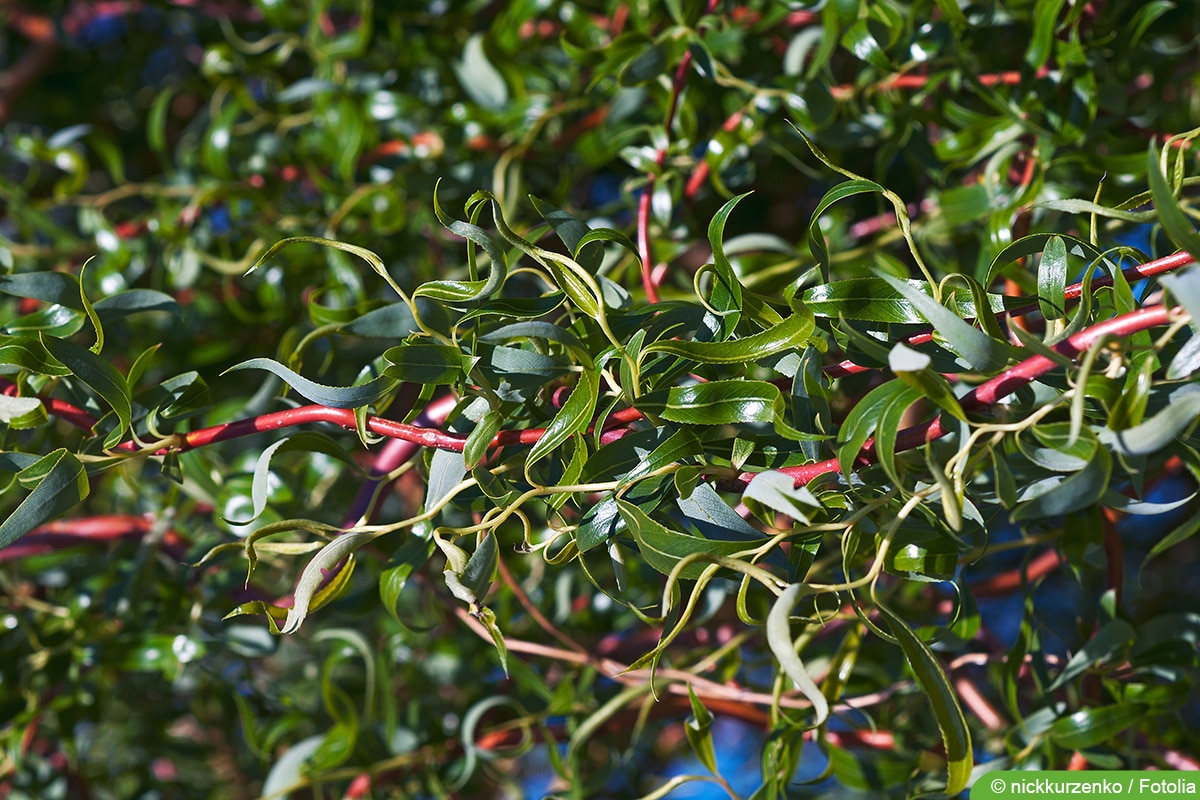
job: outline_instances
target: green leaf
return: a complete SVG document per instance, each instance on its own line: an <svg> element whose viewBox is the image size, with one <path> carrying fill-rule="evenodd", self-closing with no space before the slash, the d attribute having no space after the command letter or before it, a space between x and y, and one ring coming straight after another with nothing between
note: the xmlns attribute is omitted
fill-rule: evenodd
<svg viewBox="0 0 1200 800"><path fill-rule="evenodd" d="M923 582L952 581L959 565L959 552L956 543L948 536L935 529L923 529L912 524L912 518L897 532L886 567L890 573Z"/></svg>
<svg viewBox="0 0 1200 800"><path fill-rule="evenodd" d="M1033 32L1025 58L1026 63L1035 69L1043 66L1049 58L1052 51L1053 37L1056 27L1059 14L1066 0L1036 0L1033 12Z"/></svg>
<svg viewBox="0 0 1200 800"><path fill-rule="evenodd" d="M1019 504L1010 517L1014 522L1021 522L1058 516L1087 507L1095 503L1102 497L1108 486L1112 467L1112 458L1107 449L1100 447L1086 467L1064 478L1057 476L1045 479L1029 487L1018 498Z"/></svg>
<svg viewBox="0 0 1200 800"><path fill-rule="evenodd" d="M251 518L244 520L225 520L233 525L248 525L257 519L265 510L269 497L271 486L271 476L270 465L273 458L277 453L295 452L315 452L329 456L349 466L362 476L367 477L350 454L326 435L312 431L305 431L282 439L268 446L257 460L253 476L251 493L252 501Z"/></svg>
<svg viewBox="0 0 1200 800"><path fill-rule="evenodd" d="M890 60L871 30L871 26L868 20L863 19L856 22L847 29L843 35L842 40L843 46L850 50L857 58L870 64L880 70L889 72L892 68Z"/></svg>
<svg viewBox="0 0 1200 800"><path fill-rule="evenodd" d="M1121 619L1115 619L1102 626L1083 647L1073 655L1056 679L1047 687L1047 691L1055 691L1090 668L1112 657L1132 644L1137 636L1137 632L1132 625Z"/></svg>
<svg viewBox="0 0 1200 800"><path fill-rule="evenodd" d="M1065 318L1065 289L1067 274L1067 252L1062 237L1055 236L1048 241L1042 255L1038 270L1038 293L1039 307L1043 316L1048 320Z"/></svg>
<svg viewBox="0 0 1200 800"><path fill-rule="evenodd" d="M1070 750L1083 750L1111 741L1123 731L1144 719L1146 710L1143 705L1132 703L1117 703L1115 704L1082 710L1056 721L1049 730L1050 739L1060 747Z"/></svg>
<svg viewBox="0 0 1200 800"><path fill-rule="evenodd" d="M999 276L1004 267L1010 263L1044 251L1049 241L1056 237L1070 243L1069 252L1078 256L1093 260L1103 260L1103 254L1087 241L1067 235L1044 233L1038 233L1024 237L1006 246L993 258L982 282L983 286L990 287Z"/></svg>
<svg viewBox="0 0 1200 800"><path fill-rule="evenodd" d="M85 313L92 325L95 331L96 339L94 344L90 349L91 352L98 355L102 352L104 343L104 330L100 319L95 309L84 291L82 279L85 270L90 260L80 266L80 296L81 304Z"/></svg>
<svg viewBox="0 0 1200 800"><path fill-rule="evenodd" d="M450 450L437 449L430 458L429 474L426 484L426 496L423 509L426 513L439 504L456 486L463 482L466 472L465 459L463 453Z"/></svg>
<svg viewBox="0 0 1200 800"><path fill-rule="evenodd" d="M279 631L285 635L297 632L311 611L334 596L343 587L337 581L327 584L327 574L337 570L337 576L345 580L351 571L350 559L357 550L380 535L373 532L357 532L342 534L326 545L308 562L297 581L294 593L294 604L288 611L286 619ZM347 558L348 564L338 569L338 563Z"/></svg>
<svg viewBox="0 0 1200 800"><path fill-rule="evenodd" d="M93 389L112 409L120 424L105 438L104 446L109 449L120 442L132 421L132 402L126 380L112 364L89 350L66 340L43 336L41 340L47 351L73 373L75 377Z"/></svg>
<svg viewBox="0 0 1200 800"><path fill-rule="evenodd" d="M13 366L42 375L57 376L72 375L72 370L53 357L44 346L44 339L49 337L12 336L2 336L0 340L0 366ZM10 368L2 372L13 372Z"/></svg>
<svg viewBox="0 0 1200 800"><path fill-rule="evenodd" d="M929 356L911 349L902 343L894 346L889 356L889 366L901 381L922 394L924 398L958 419L966 422L966 416L954 392L945 378L932 369Z"/></svg>
<svg viewBox="0 0 1200 800"><path fill-rule="evenodd" d="M931 704L935 718L943 739L948 765L948 779L945 795L955 796L966 787L973 765L970 731L956 693L936 656L924 641L919 638L902 618L881 603L878 610L903 651L918 682Z"/></svg>
<svg viewBox="0 0 1200 800"><path fill-rule="evenodd" d="M581 553L586 552L607 542L627 528L620 513L616 498L608 497L587 509L575 533L576 545Z"/></svg>
<svg viewBox="0 0 1200 800"><path fill-rule="evenodd" d="M569 396L526 457L525 467L527 475L529 467L548 454L573 435L584 430L594 415L599 396L600 382L598 374L585 367L579 374L579 380Z"/></svg>
<svg viewBox="0 0 1200 800"><path fill-rule="evenodd" d="M692 712L692 717L685 722L684 730L690 746L697 759L714 775L718 772L711 728L714 721L713 715L706 709L689 684L688 689Z"/></svg>
<svg viewBox="0 0 1200 800"><path fill-rule="evenodd" d="M390 348L383 353L383 358L392 365L384 370L384 375L397 380L427 385L455 384L464 377L464 355L458 347L433 343L425 341L416 341Z"/></svg>
<svg viewBox="0 0 1200 800"><path fill-rule="evenodd" d="M736 328L741 316L743 305L743 289L729 260L724 247L724 229L728 219L736 206L748 194L741 194L730 199L718 210L709 223L707 236L713 255L713 270L715 274L709 303L721 316L720 322L721 340L728 338Z"/></svg>
<svg viewBox="0 0 1200 800"><path fill-rule="evenodd" d="M41 333L58 338L67 338L75 334L83 327L85 316L74 310L57 304L53 304L32 313L13 320L2 327L3 333L11 335L29 335Z"/></svg>
<svg viewBox="0 0 1200 800"><path fill-rule="evenodd" d="M1187 385L1172 393L1169 402L1159 413L1137 425L1121 431L1102 430L1099 435L1101 442L1121 455L1130 456L1152 455L1162 450L1192 426L1200 416L1200 391L1193 385Z"/></svg>
<svg viewBox="0 0 1200 800"><path fill-rule="evenodd" d="M940 335L948 347L966 360L974 369L985 374L998 371L1007 364L1009 353L1008 343L993 339L982 331L974 327L928 295L914 288L905 282L888 276L883 276L884 280L909 300Z"/></svg>
<svg viewBox="0 0 1200 800"><path fill-rule="evenodd" d="M720 342L702 342L675 340L658 341L644 347L641 353L646 354L661 352L702 363L723 364L748 363L786 351L803 347L813 332L815 323L812 313L803 308L777 326L743 338Z"/></svg>
<svg viewBox="0 0 1200 800"><path fill-rule="evenodd" d="M639 85L655 78L665 70L667 61L667 54L665 48L661 45L656 44L645 48L622 69L618 76L618 81L621 86L627 87Z"/></svg>
<svg viewBox="0 0 1200 800"><path fill-rule="evenodd" d="M366 262L400 297L405 298L404 292L391 276L379 256L372 251L359 246L322 237L312 236L297 236L283 239L277 242L267 249L246 272L247 275L256 270L265 263L277 252L290 244L299 243L311 243L354 255Z"/></svg>
<svg viewBox="0 0 1200 800"><path fill-rule="evenodd" d="M661 392L643 396L637 406L658 414L668 421L697 425L716 425L742 423L772 423L780 434L792 439L807 436L794 431L786 424L784 399L779 389L772 384L760 381L722 380L682 387L673 387L668 390L664 403L660 408L658 403L662 401Z"/></svg>
<svg viewBox="0 0 1200 800"><path fill-rule="evenodd" d="M696 485L687 497L680 496L675 498L675 504L683 516L684 521L697 529L704 538L715 540L733 540L753 542L761 542L766 536L746 521L707 483L701 482Z"/></svg>
<svg viewBox="0 0 1200 800"><path fill-rule="evenodd" d="M494 533L484 537L473 552L460 573L454 571L449 563L444 573L448 589L459 599L473 606L480 605L494 579L498 562L498 549Z"/></svg>
<svg viewBox="0 0 1200 800"><path fill-rule="evenodd" d="M875 182L862 179L852 179L836 185L824 195L813 212L808 230L808 240L810 248L819 265L824 284L828 284L830 277L830 256L827 242L820 228L819 219L826 209L843 199L860 194L885 192L885 188Z"/></svg>
<svg viewBox="0 0 1200 800"><path fill-rule="evenodd" d="M970 25L957 0L936 0L936 4L950 23L956 34L959 34Z"/></svg>
<svg viewBox="0 0 1200 800"><path fill-rule="evenodd" d="M752 548L755 544L743 541L711 540L669 529L649 517L637 506L618 498L616 502L620 516L638 545L641 553L647 564L667 576L683 558L694 553L701 553L723 556L733 556ZM697 580L709 565L702 563L693 563L684 568L679 576L686 580Z"/></svg>
<svg viewBox="0 0 1200 800"><path fill-rule="evenodd" d="M18 397L0 394L0 423L16 430L27 429L36 427L48 421L49 417L41 399L37 397Z"/></svg>
<svg viewBox="0 0 1200 800"><path fill-rule="evenodd" d="M342 331L348 334L366 337L401 339L419 330L413 316L413 309L406 303L400 302L385 305L353 318L343 324ZM424 318L435 312L429 303L419 302L416 305ZM310 300L310 313L313 304Z"/></svg>
<svg viewBox="0 0 1200 800"><path fill-rule="evenodd" d="M1160 276L1160 281L1171 293L1173 299L1185 308L1188 313L1192 318L1192 326L1195 330L1200 324L1200 269L1195 264L1176 273Z"/></svg>
<svg viewBox="0 0 1200 800"><path fill-rule="evenodd" d="M796 487L794 479L785 473L773 470L768 470L755 475L743 494L743 501L755 501L779 513L784 514L803 525L811 524L807 516L811 511L822 507L819 499L805 486Z"/></svg>
<svg viewBox="0 0 1200 800"><path fill-rule="evenodd" d="M6 547L36 527L64 513L87 497L90 490L87 474L81 462L64 448L59 448L22 469L17 476L22 485L32 486L32 490L0 525L0 548Z"/></svg>
<svg viewBox="0 0 1200 800"><path fill-rule="evenodd" d="M463 450L464 466L466 470L472 470L484 457L490 444L505 421L505 415L495 410L487 412L469 435Z"/></svg>
<svg viewBox="0 0 1200 800"><path fill-rule="evenodd" d="M580 266L594 275L600 267L602 257L601 247L581 249L580 241L592 231L586 223L560 208L530 195L530 200L536 210L550 225Z"/></svg>
<svg viewBox="0 0 1200 800"><path fill-rule="evenodd" d="M410 535L391 558L379 578L379 592L382 605L400 624L408 624L399 615L398 601L410 578L421 569L431 556L435 548L434 540Z"/></svg>
<svg viewBox="0 0 1200 800"><path fill-rule="evenodd" d="M1200 236L1196 232L1195 225L1180 207L1169 185L1160 165L1160 155L1153 140L1149 143L1147 167L1148 178L1159 222L1170 239L1180 248L1186 251L1200 261Z"/></svg>
<svg viewBox="0 0 1200 800"><path fill-rule="evenodd" d="M247 369L261 369L276 375L302 396L314 403L335 408L356 408L375 404L394 390L397 383L395 378L384 375L365 384L347 387L335 387L317 383L302 376L274 360L265 358L254 358L240 363L225 370L222 374Z"/></svg>
<svg viewBox="0 0 1200 800"><path fill-rule="evenodd" d="M791 613L800 597L807 587L797 582L788 586L774 602L766 620L766 634L768 646L782 670L806 699L811 703L814 716L812 727L821 727L829 717L829 702L808 672L796 651L795 643L791 634Z"/></svg>
<svg viewBox="0 0 1200 800"><path fill-rule="evenodd" d="M1125 48L1131 48L1138 43L1152 24L1165 13L1175 7L1175 3L1168 0L1153 0L1140 6L1123 33L1123 39Z"/></svg>
<svg viewBox="0 0 1200 800"><path fill-rule="evenodd" d="M894 444L900 421L905 411L923 395L920 391L898 380L894 380L877 387L861 399L853 408L838 433L837 454L840 469L847 477L853 472L859 453L870 437L874 434L876 451L881 465L885 468L892 480L898 482L898 478L894 464Z"/></svg>
<svg viewBox="0 0 1200 800"><path fill-rule="evenodd" d="M675 432L643 459L622 478L617 490L644 477L650 473L667 465L679 462L684 459L701 455L704 447L691 429L684 428Z"/></svg>
<svg viewBox="0 0 1200 800"><path fill-rule="evenodd" d="M562 292L556 291L543 296L534 298L499 298L483 303L460 318L460 324L485 316L496 316L513 319L526 320L538 319L549 314L562 305L567 296Z"/></svg>
<svg viewBox="0 0 1200 800"><path fill-rule="evenodd" d="M443 210L438 200L435 186L434 199L435 213L439 221L447 230L485 249L491 261L487 280L442 280L426 282L413 291L413 297L428 297L434 300L449 302L474 302L490 297L500 289L507 275L507 262L501 245L490 233L475 225L450 218Z"/></svg>
<svg viewBox="0 0 1200 800"><path fill-rule="evenodd" d="M835 281L814 286L801 295L800 302L816 316L834 318L841 316L850 319L870 322L910 324L923 322L924 318L916 305L909 300L905 294L895 288L891 282L880 277L865 277ZM973 298L954 294L952 301L959 316L966 318L979 317ZM991 312L1002 312L1005 308L1005 297L988 293L987 298ZM923 281L907 280L908 286L928 296L928 285Z"/></svg>

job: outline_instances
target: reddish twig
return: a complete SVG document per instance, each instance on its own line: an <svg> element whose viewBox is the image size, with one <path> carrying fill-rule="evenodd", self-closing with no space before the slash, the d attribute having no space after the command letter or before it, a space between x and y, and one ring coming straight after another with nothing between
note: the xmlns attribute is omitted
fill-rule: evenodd
<svg viewBox="0 0 1200 800"><path fill-rule="evenodd" d="M637 244L642 266L642 280L648 302L652 304L658 302L657 286L664 273L656 269L652 259L649 237L649 226L656 175L651 173L643 189L638 205L637 224ZM681 95L686 84L688 74L692 61L692 55L690 50L684 53L674 75L664 126L667 143L657 150L655 163L656 169L661 169L665 162L673 125ZM710 14L715 10L718 0L708 0L706 12Z"/></svg>
<svg viewBox="0 0 1200 800"><path fill-rule="evenodd" d="M693 200L709 175L710 169L707 159L702 158L687 181L685 187L684 196L689 202ZM721 126L723 131L730 132L735 130L744 118L744 112L740 110L730 115Z"/></svg>
<svg viewBox="0 0 1200 800"><path fill-rule="evenodd" d="M1057 352L1070 358L1077 356L1097 340L1106 336L1127 336L1137 332L1166 324L1171 312L1167 307L1159 305L1134 311L1097 324L1054 346ZM1048 357L1035 355L981 384L961 399L961 406L966 412L979 411L993 404L1055 368L1057 364ZM907 428L896 434L895 452L913 449L949 433L950 429L943 427L940 417L929 422ZM781 470L793 477L797 485L802 485L821 475L834 472L840 468L838 458L794 467L785 467ZM856 459L856 463L865 466L874 464L876 457L874 440L870 439L863 447ZM737 478L740 483L748 484L756 473L744 473Z"/></svg>
<svg viewBox="0 0 1200 800"><path fill-rule="evenodd" d="M1056 570L1062 565L1064 558L1057 550L1048 550L1017 569L1009 570L992 576L971 585L972 595L977 598L992 597L1009 594L1020 589L1023 584L1034 582Z"/></svg>
<svg viewBox="0 0 1200 800"><path fill-rule="evenodd" d="M1157 276L1194 263L1195 259L1185 251L1177 253L1124 269L1122 273L1125 279L1131 282ZM831 377L842 377L852 374L870 371L870 367L862 366L848 359L837 364L824 366L824 372ZM932 331L922 331L901 339L900 342L910 345L921 345L932 341L933 336ZM997 312L997 317L1016 317L1037 309L1037 303L1029 303L1022 306ZM1083 291L1083 282L1078 282L1065 287L1065 300L1071 302L1079 299ZM1113 277L1107 275L1093 279L1090 284L1091 291L1114 285Z"/></svg>
<svg viewBox="0 0 1200 800"><path fill-rule="evenodd" d="M644 188L638 204L637 229L637 244L642 267L641 273L643 285L648 303L658 303L657 287L653 275L654 269L650 247L649 234L649 225L652 195L654 188L654 177L651 176Z"/></svg>
<svg viewBox="0 0 1200 800"><path fill-rule="evenodd" d="M15 560L38 555L48 554L64 548L92 544L104 544L125 539L143 538L153 527L155 522L152 518L130 515L114 514L65 520L56 520L40 526L29 532L18 541L0 550L0 562ZM173 530L167 530L162 539L163 549L178 560L183 558L188 542Z"/></svg>

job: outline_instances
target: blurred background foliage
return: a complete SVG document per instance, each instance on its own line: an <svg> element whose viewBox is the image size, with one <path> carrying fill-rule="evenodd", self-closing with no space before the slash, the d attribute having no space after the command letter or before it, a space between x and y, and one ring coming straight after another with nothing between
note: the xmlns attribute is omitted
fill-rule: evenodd
<svg viewBox="0 0 1200 800"><path fill-rule="evenodd" d="M480 187L494 192L517 230L538 223L526 194L636 236L640 203L648 197L647 232L665 297L685 293L710 252L706 228L731 195L753 189L729 221L726 246L747 288L779 294L817 262L809 244L809 221L837 177L812 158L794 124L834 161L895 191L911 210L916 238L934 272L984 278L998 253L1030 230L1088 236L1080 207L1033 204L1082 197L1111 208L1147 190L1147 144L1200 125L1197 9L1189 2L897 2L464 2L222 0L111 2L0 2L0 266L6 274L70 271L93 301L138 288L158 292L109 310L104 354L126 375L138 362L143 388L176 380L192 389L171 421L210 426L268 411L282 384L221 372L247 357L271 357L335 386L351 385L379 347L370 337L307 337L317 326L346 324L394 299L383 282L347 252L298 244L248 277L243 275L268 246L288 236L321 236L370 248L404 288L464 271L463 243L438 225L432 199L455 211ZM800 763L799 779L835 775L815 788L767 780L792 796L839 796L848 789L904 792L937 769L939 744L920 693L897 695L843 721L823 752L778 758L799 742L781 735L777 709L710 703L716 726L683 697L623 686L585 664L511 657L506 677L491 646L454 616L450 595L413 582L391 615L379 603L378 578L387 558L364 559L348 590L296 636L271 637L261 619L221 619L241 601L290 592L297 561L264 554L249 590L237 561L191 567L209 547L243 536L255 465L270 434L199 449L160 470L140 459L103 473L74 517L108 521L91 533L67 525L0 553L0 785L10 797L255 797L292 787L296 797L636 796L684 773L705 774L704 736L717 733L716 761L731 791L749 795L765 781L759 765ZM1085 730L1029 740L1000 724L976 739L976 758L1063 768L1078 750L1098 766L1195 763L1200 716L1195 694L1195 616L1186 638L1166 642L1173 681L1141 689L1136 719L1100 719ZM576 563L556 567L505 553L507 576L489 601L507 636L535 643L547 637L519 600L520 591L598 657L630 663L655 645L656 635L588 582ZM1099 618L1114 618L1083 555L1067 546L1070 568L985 602L982 637L1029 652L1076 653ZM819 216L835 276L909 275L904 244L879 194L860 194ZM260 523L300 514L340 525L360 480L339 461L319 455L273 462L271 501ZM772 658L760 640L719 609L671 646L678 664L714 657L712 679L771 683ZM1196 612L1196 573L1157 563L1126 586L1125 605L1146 620L1163 611ZM87 321L80 303L45 306L0 285L3 331L74 335ZM857 655L856 692L886 691L906 674L901 650L874 637ZM1101 216L1100 246L1129 242L1153 258L1173 250L1157 225ZM64 424L3 434L26 452L76 446L83 435ZM424 491L415 472L399 480L383 512L407 517L420 507ZM1125 529L1135 567L1176 517ZM839 416L874 384L856 376L830 398ZM977 666L979 681L1015 688L1017 674L999 660ZM1077 708L1112 675L1088 673L1065 701ZM607 276L636 292L641 264L626 257ZM1129 643L1122 627L1093 655L1102 663ZM1172 551L1174 565L1196 562L1190 539ZM979 577L1022 569L1018 552ZM1167 476L1164 493L1187 494L1189 478ZM22 498L12 482L0 502L7 515ZM671 796L696 797L713 784L686 784ZM1033 278L1011 275L1016 290L1034 294ZM418 398L401 392L397 417Z"/></svg>

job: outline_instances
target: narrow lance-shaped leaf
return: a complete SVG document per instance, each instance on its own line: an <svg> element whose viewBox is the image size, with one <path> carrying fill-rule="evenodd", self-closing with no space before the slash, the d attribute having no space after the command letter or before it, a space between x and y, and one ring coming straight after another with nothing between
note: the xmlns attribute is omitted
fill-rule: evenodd
<svg viewBox="0 0 1200 800"><path fill-rule="evenodd" d="M740 423L772 423L779 434L794 440L825 438L799 432L787 425L785 417L785 404L780 390L772 384L760 381L723 380L683 387L673 387L666 392L665 404L658 408L654 400L661 402L661 395L643 396L645 403L638 404L670 421L699 425L718 425Z"/></svg>
<svg viewBox="0 0 1200 800"><path fill-rule="evenodd" d="M633 536L646 563L664 575L669 575L679 561L695 552L723 556L733 556L754 547L754 543L724 540L712 540L690 535L669 529L649 517L641 508L624 500L616 500L619 513ZM709 565L700 562L687 565L678 576L683 579L696 581Z"/></svg>
<svg viewBox="0 0 1200 800"><path fill-rule="evenodd" d="M917 680L929 700L944 743L948 770L948 781L945 794L954 797L966 787L973 765L970 732L961 706L945 672L929 646L917 636L903 619L882 604L877 608L902 649Z"/></svg>
<svg viewBox="0 0 1200 800"><path fill-rule="evenodd" d="M326 579L326 573L335 569L339 562L351 555L361 547L378 537L378 533L364 532L342 534L336 538L322 549L305 567L296 585L293 608L289 609L281 633L288 634L296 632L303 623L309 613L315 597Z"/></svg>
<svg viewBox="0 0 1200 800"><path fill-rule="evenodd" d="M1042 314L1048 321L1065 317L1065 289L1067 274L1067 253L1065 243L1061 237L1055 236L1048 241L1039 264L1038 277L1038 293L1039 307Z"/></svg>
<svg viewBox="0 0 1200 800"><path fill-rule="evenodd" d="M418 340L387 349L382 356L391 364L385 371L386 376L400 380L426 385L453 384L463 376L464 368L464 355L458 347Z"/></svg>
<svg viewBox="0 0 1200 800"><path fill-rule="evenodd" d="M310 243L331 248L357 256L364 261L402 298L406 298L405 293L390 275L382 261L374 252L359 246L322 237L312 236L297 236L283 239L277 242L267 249L246 272L247 276L269 260L276 252L293 243Z"/></svg>
<svg viewBox="0 0 1200 800"><path fill-rule="evenodd" d="M530 466L548 454L574 434L583 430L594 415L599 395L600 383L599 376L590 369L585 368L579 374L579 381L542 435L531 449L526 459L525 469L527 473Z"/></svg>
<svg viewBox="0 0 1200 800"><path fill-rule="evenodd" d="M597 247L586 250L581 249L579 242L590 232L589 226L569 213L536 197L530 196L531 203L541 216L549 223L568 250L573 253L576 261L585 269L594 274L599 268L602 256L601 248Z"/></svg>
<svg viewBox="0 0 1200 800"><path fill-rule="evenodd" d="M879 460L894 480L896 474L894 466L894 443L900 420L905 410L922 396L920 391L897 380L878 386L861 399L854 407L843 423L838 436L837 455L842 472L848 476L853 471L856 459L868 439L875 434L875 445Z"/></svg>
<svg viewBox="0 0 1200 800"><path fill-rule="evenodd" d="M1112 468L1112 457L1106 448L1098 447L1092 459L1084 468L1022 500L1011 516L1012 521L1026 521L1054 517L1087 507L1098 501L1108 487Z"/></svg>
<svg viewBox="0 0 1200 800"><path fill-rule="evenodd" d="M226 369L224 374L245 369L261 369L272 373L284 380L289 386L311 402L335 408L355 408L377 403L395 388L397 382L395 378L384 375L360 386L336 387L317 383L302 376L276 361L266 358L253 358Z"/></svg>
<svg viewBox="0 0 1200 800"><path fill-rule="evenodd" d="M455 281L445 280L427 282L414 291L414 298L420 295L451 302L469 302L481 300L491 296L502 286L507 274L507 264L504 252L496 238L479 226L453 219L446 214L439 203L436 185L433 200L435 213L439 221L447 230L485 249L491 261L489 274L486 280Z"/></svg>
<svg viewBox="0 0 1200 800"><path fill-rule="evenodd" d="M400 596L412 575L419 571L432 555L435 545L433 538L425 539L411 534L393 556L379 578L380 599L385 609L401 624L405 624L398 611L398 604Z"/></svg>
<svg viewBox="0 0 1200 800"><path fill-rule="evenodd" d="M42 343L51 355L71 370L75 377L90 387L106 402L110 405L119 423L105 440L104 446L108 448L116 445L130 428L132 420L132 404L127 381L113 365L89 350L66 340L42 336Z"/></svg>
<svg viewBox="0 0 1200 800"><path fill-rule="evenodd" d="M886 281L907 298L934 327L951 348L960 355L976 370L985 373L997 372L1006 365L1008 358L1008 344L991 338L982 331L974 327L929 296L906 283L890 276L883 276Z"/></svg>
<svg viewBox="0 0 1200 800"><path fill-rule="evenodd" d="M768 645L783 671L812 705L815 718L813 724L814 728L823 725L829 714L828 700L809 674L797 653L791 631L790 619L792 611L805 588L804 584L796 583L788 586L776 600L768 614L766 625L766 634Z"/></svg>
<svg viewBox="0 0 1200 800"><path fill-rule="evenodd" d="M810 524L806 513L822 507L819 499L805 486L796 487L794 479L786 474L775 470L769 470L756 475L743 494L743 500L756 501L773 510L788 516L801 524Z"/></svg>
<svg viewBox="0 0 1200 800"><path fill-rule="evenodd" d="M259 517L266 508L270 491L270 464L276 454L282 452L315 452L330 456L347 465L364 477L367 476L347 451L330 438L318 432L306 431L280 440L268 446L257 460L253 476L251 493L253 506L250 518L245 520L225 520L234 525L248 525Z"/></svg>
<svg viewBox="0 0 1200 800"><path fill-rule="evenodd" d="M653 471L669 464L676 463L682 459L703 454L703 447L693 430L684 428L675 432L665 441L657 447L622 478L621 482L622 486L640 479Z"/></svg>
<svg viewBox="0 0 1200 800"><path fill-rule="evenodd" d="M1191 323L1193 330L1200 330L1200 268L1194 265L1177 273L1161 276L1160 281L1170 292L1175 301L1182 305L1192 318Z"/></svg>
<svg viewBox="0 0 1200 800"><path fill-rule="evenodd" d="M498 565L498 551L495 534L485 536L460 572L447 568L444 573L447 586L454 596L473 607L481 603L483 597L491 586Z"/></svg>
<svg viewBox="0 0 1200 800"><path fill-rule="evenodd" d="M1200 418L1200 391L1190 384L1173 393L1167 406L1151 418L1133 427L1120 431L1103 430L1100 434L1101 443L1119 453L1128 456L1150 455L1164 448Z"/></svg>
<svg viewBox="0 0 1200 800"><path fill-rule="evenodd" d="M884 193L885 189L875 182L863 179L852 179L835 186L824 195L813 213L808 230L808 239L810 248L820 267L824 283L828 283L830 275L830 256L827 244L819 225L819 218L826 209L842 199L864 193Z"/></svg>
<svg viewBox="0 0 1200 800"><path fill-rule="evenodd" d="M1049 731L1050 739L1060 747L1070 750L1083 750L1114 740L1120 733L1143 719L1146 714L1146 707L1135 703L1116 703L1116 704L1086 709L1076 712L1055 722Z"/></svg>
<svg viewBox="0 0 1200 800"><path fill-rule="evenodd" d="M800 302L818 317L834 317L873 322L909 324L922 322L924 318L914 304L882 277L864 277L834 281L812 287L801 295ZM975 301L972 296L957 293L951 298L952 308L962 317L976 317L980 315ZM995 294L985 294L984 299L992 312L997 313L1005 310L1005 297ZM924 294L928 285L924 281L908 280L907 285Z"/></svg>
<svg viewBox="0 0 1200 800"><path fill-rule="evenodd" d="M97 355L102 352L105 339L103 326L99 317L93 305L88 298L83 288L82 277L85 270L91 259L88 259L80 268L80 294L81 304L85 313L95 330L96 338L94 345L90 348L91 352Z"/></svg>
<svg viewBox="0 0 1200 800"><path fill-rule="evenodd" d="M742 287L725 252L723 243L725 223L738 203L749 194L747 193L732 198L721 207L710 222L708 229L708 238L713 255L713 269L715 276L709 302L717 312L723 314L722 328L726 336L736 328L742 311L743 295Z"/></svg>
<svg viewBox="0 0 1200 800"><path fill-rule="evenodd" d="M7 546L34 528L57 517L87 497L89 493L89 481L82 463L64 448L59 448L18 472L18 478L23 485L34 484L32 490L0 526L0 549Z"/></svg>
<svg viewBox="0 0 1200 800"><path fill-rule="evenodd" d="M747 363L789 350L803 347L814 330L815 322L812 313L805 308L801 309L786 319L779 325L747 337L720 342L704 342L669 340L655 342L643 348L642 354L660 352L678 356L702 363L726 364Z"/></svg>
<svg viewBox="0 0 1200 800"><path fill-rule="evenodd" d="M1196 234L1194 224L1181 209L1169 185L1160 165L1161 160L1155 144L1152 140L1149 145L1147 170L1150 187L1159 221L1167 235L1177 246L1186 251L1200 261L1200 235Z"/></svg>
<svg viewBox="0 0 1200 800"><path fill-rule="evenodd" d="M958 419L966 422L966 416L958 400L946 379L931 368L931 358L900 343L894 347L889 355L889 366L901 381L922 394L924 398Z"/></svg>
<svg viewBox="0 0 1200 800"><path fill-rule="evenodd" d="M714 717L697 697L690 683L688 687L690 701L692 709L692 716L685 724L685 733L692 750L699 761L714 774L718 773L711 729L714 721Z"/></svg>
<svg viewBox="0 0 1200 800"><path fill-rule="evenodd" d="M463 449L464 467L468 470L473 469L482 460L492 440L503 424L506 417L500 412L494 410L487 413L470 433Z"/></svg>

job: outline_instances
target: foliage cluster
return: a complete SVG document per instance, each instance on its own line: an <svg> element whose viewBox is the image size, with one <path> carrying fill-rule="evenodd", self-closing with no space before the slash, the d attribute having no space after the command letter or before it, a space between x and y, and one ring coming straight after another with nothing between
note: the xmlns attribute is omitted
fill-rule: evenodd
<svg viewBox="0 0 1200 800"><path fill-rule="evenodd" d="M470 796L509 792L662 797L695 780L734 796L786 797L803 782L883 793L961 792L986 769L1195 766L1200 730L1195 559L1200 288L1193 140L1200 131L1199 19L1188 3L937 2L430 3L410 11L368 1L55 3L0 6L0 118L0 425L0 563L0 785L13 797ZM714 745L714 730L761 742L750 779Z"/></svg>

